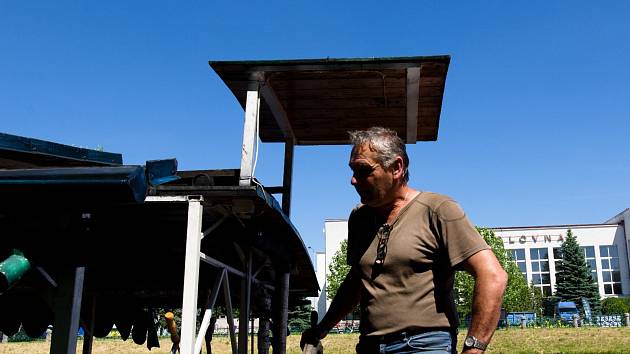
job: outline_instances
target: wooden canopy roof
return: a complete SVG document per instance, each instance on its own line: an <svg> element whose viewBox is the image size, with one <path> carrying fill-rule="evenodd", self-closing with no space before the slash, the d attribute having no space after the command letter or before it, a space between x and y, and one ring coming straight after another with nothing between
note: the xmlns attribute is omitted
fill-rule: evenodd
<svg viewBox="0 0 630 354"><path fill-rule="evenodd" d="M122 165L122 155L117 153L113 153L71 146L48 141L8 134L4 133L0 133L0 169L14 169L48 167L67 167L90 166L101 166Z"/></svg>
<svg viewBox="0 0 630 354"><path fill-rule="evenodd" d="M358 59L322 59L255 61L209 61L210 65L233 93L245 110L247 92L259 90L262 98L259 116L260 126L259 135L262 142L292 142L298 145L348 144L348 130L366 129L372 126L382 126L395 130L406 143L437 140L440 114L450 56L427 56L421 57L370 58Z"/></svg>

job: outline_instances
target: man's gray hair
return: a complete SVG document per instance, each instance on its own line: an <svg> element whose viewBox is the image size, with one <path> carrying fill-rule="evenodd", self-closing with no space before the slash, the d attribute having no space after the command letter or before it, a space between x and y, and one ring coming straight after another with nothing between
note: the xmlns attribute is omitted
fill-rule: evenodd
<svg viewBox="0 0 630 354"><path fill-rule="evenodd" d="M404 163L404 167L402 181L405 185L409 180L409 173L408 169L409 163L409 159L406 150L405 144L395 131L381 127L373 127L367 130L358 130L349 132L350 141L353 145L353 152L359 147L363 145L368 145L370 149L376 153L377 162L386 169L392 166L397 156L401 156Z"/></svg>

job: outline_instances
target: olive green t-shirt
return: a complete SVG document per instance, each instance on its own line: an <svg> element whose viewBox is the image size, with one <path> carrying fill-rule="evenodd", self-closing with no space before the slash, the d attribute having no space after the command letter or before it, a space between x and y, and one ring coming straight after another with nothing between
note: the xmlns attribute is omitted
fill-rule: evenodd
<svg viewBox="0 0 630 354"><path fill-rule="evenodd" d="M454 267L474 254L489 247L470 222L458 204L446 196L428 192L421 192L400 211L396 220L392 222L383 265L376 264L378 241L377 233L384 221L380 221L373 208L360 206L353 210L348 222L348 262L359 275L363 286L361 300L361 336L378 336L410 329L435 328L457 328L458 320L453 295Z"/></svg>

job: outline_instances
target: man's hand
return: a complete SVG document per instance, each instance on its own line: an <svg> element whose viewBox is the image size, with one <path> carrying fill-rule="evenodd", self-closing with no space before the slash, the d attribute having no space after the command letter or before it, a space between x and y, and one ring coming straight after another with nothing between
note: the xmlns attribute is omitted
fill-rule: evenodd
<svg viewBox="0 0 630 354"><path fill-rule="evenodd" d="M326 332L322 332L318 326L314 326L304 331L302 334L300 342L300 348L303 350L306 344L312 344L313 346L317 346L318 342L328 334Z"/></svg>

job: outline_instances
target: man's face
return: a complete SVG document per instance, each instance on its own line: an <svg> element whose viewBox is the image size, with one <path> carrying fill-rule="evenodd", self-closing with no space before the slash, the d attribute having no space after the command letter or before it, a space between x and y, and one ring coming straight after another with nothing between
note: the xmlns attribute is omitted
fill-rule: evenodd
<svg viewBox="0 0 630 354"><path fill-rule="evenodd" d="M349 165L353 172L351 183L355 188L361 199L361 203L373 207L380 207L390 202L393 186L393 176L391 172L384 169L377 161L375 152L370 149L366 144L354 149L353 149L350 160Z"/></svg>

